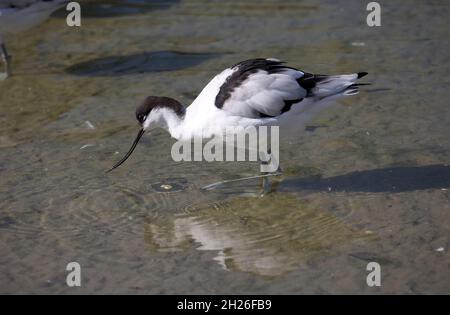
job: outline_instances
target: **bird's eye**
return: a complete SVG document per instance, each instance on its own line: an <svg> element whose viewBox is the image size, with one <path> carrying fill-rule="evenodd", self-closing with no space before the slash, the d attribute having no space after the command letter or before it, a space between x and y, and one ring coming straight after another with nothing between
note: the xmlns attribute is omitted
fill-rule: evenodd
<svg viewBox="0 0 450 315"><path fill-rule="evenodd" d="M140 113L137 117L138 121L142 123L144 122L147 117L147 115L141 114Z"/></svg>

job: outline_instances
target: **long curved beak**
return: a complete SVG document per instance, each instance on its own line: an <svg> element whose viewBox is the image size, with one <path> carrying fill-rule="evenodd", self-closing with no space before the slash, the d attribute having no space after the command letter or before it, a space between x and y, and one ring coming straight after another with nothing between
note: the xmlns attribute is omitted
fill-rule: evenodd
<svg viewBox="0 0 450 315"><path fill-rule="evenodd" d="M146 131L142 128L141 128L138 133L131 147L124 157L118 162L110 169L105 172L108 173L115 169L125 162L132 153L136 147L139 141L145 132Z"/></svg>

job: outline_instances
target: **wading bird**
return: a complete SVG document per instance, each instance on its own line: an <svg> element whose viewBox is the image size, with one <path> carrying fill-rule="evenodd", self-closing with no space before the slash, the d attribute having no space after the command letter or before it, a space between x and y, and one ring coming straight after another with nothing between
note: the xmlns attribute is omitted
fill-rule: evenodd
<svg viewBox="0 0 450 315"><path fill-rule="evenodd" d="M144 133L155 128L162 128L168 131L172 137L178 140L188 140L196 138L209 138L213 136L234 129L239 130L254 126L279 126L281 134L297 136L300 130L304 130L305 124L333 103L332 101L342 96L358 94L358 86L365 84L355 82L368 73L364 72L340 75L322 75L308 73L288 66L283 62L276 59L264 59L260 58L243 61L225 70L213 78L201 92L191 105L186 108L174 99L166 97L149 96L136 110L136 118L141 128L130 149L124 157L111 168L108 172L120 166L132 153ZM266 162L271 160L270 152L260 152L270 156L262 160ZM213 188L225 182L215 183L204 188ZM266 178L272 174L266 174L258 176L250 177L245 179L260 177ZM266 180L262 186L267 187Z"/></svg>
<svg viewBox="0 0 450 315"><path fill-rule="evenodd" d="M11 55L9 55L4 41L3 36L13 35L31 28L45 21L50 15L53 12L69 1L66 0L0 0L0 56L5 65L5 71L4 78L8 77L12 74L11 59Z"/></svg>

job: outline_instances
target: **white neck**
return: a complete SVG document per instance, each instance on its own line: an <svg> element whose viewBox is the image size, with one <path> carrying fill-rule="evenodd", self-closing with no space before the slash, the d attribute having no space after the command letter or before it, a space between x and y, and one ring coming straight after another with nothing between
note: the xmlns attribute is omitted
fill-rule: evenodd
<svg viewBox="0 0 450 315"><path fill-rule="evenodd" d="M184 122L184 117L182 117L178 116L175 112L169 109L161 109L160 115L161 115L159 122L159 127L160 127L168 131L172 137L176 139L180 139L182 135L182 131Z"/></svg>

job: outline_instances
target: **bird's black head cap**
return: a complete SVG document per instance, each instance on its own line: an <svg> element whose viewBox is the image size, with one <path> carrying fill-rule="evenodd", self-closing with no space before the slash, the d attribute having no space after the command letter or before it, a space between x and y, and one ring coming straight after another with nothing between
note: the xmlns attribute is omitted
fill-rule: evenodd
<svg viewBox="0 0 450 315"><path fill-rule="evenodd" d="M185 110L183 106L176 100L168 97L148 96L141 105L138 106L136 110L136 118L141 125L143 124L145 120L152 111L156 109L165 108L169 109L175 112L179 117L184 116Z"/></svg>

